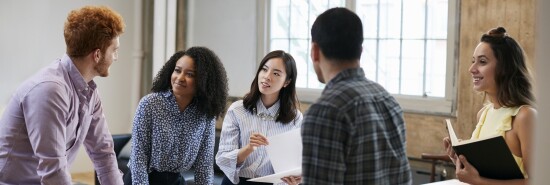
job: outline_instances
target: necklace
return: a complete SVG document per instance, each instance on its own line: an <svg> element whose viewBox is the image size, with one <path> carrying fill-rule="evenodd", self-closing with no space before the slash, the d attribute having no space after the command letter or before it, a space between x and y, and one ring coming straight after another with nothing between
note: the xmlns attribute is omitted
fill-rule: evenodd
<svg viewBox="0 0 550 185"><path fill-rule="evenodd" d="M272 121L276 120L279 115L279 111L278 109L277 113L273 116L267 113L257 113L257 112L256 108L253 108L253 112L264 121Z"/></svg>

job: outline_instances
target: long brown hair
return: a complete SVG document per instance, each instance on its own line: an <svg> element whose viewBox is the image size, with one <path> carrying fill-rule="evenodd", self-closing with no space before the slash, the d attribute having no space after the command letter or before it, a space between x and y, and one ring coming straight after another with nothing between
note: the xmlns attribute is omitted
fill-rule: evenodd
<svg viewBox="0 0 550 185"><path fill-rule="evenodd" d="M532 91L531 76L528 69L524 52L520 45L512 38L508 35L503 27L499 27L490 30L480 38L480 41L489 44L497 60L497 63L495 71L495 80L497 88L497 93L496 98L499 104L503 106L510 107L525 105L529 105L534 106L535 99Z"/></svg>

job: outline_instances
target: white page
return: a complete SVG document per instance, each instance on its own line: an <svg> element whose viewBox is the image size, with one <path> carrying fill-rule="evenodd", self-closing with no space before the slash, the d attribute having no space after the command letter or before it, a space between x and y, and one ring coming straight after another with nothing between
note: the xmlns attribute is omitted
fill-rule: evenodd
<svg viewBox="0 0 550 185"><path fill-rule="evenodd" d="M292 175L293 176L301 176L302 154L302 150L301 129L298 128L278 135L267 137L269 143L266 147L267 153L274 169L275 174L270 175L253 179L249 179L249 181L264 182L271 183L275 183L282 182L281 178Z"/></svg>
<svg viewBox="0 0 550 185"><path fill-rule="evenodd" d="M456 145L459 143L458 139L455 133L451 123L450 120L451 119L446 119L447 128L449 133L449 136L451 141L451 145L455 146Z"/></svg>
<svg viewBox="0 0 550 185"><path fill-rule="evenodd" d="M299 168L287 171L276 173L274 174L261 177L250 179L248 181L258 182L271 183L279 183L283 182L281 179L281 178L289 176L300 176L301 174L301 167Z"/></svg>
<svg viewBox="0 0 550 185"><path fill-rule="evenodd" d="M268 137L269 145L266 146L266 149L271 162L275 173L291 170L302 166L302 150L301 129L298 128L278 135Z"/></svg>
<svg viewBox="0 0 550 185"><path fill-rule="evenodd" d="M461 182L457 179L451 179L449 180L448 180L436 182L425 184L423 185L469 185L469 184Z"/></svg>

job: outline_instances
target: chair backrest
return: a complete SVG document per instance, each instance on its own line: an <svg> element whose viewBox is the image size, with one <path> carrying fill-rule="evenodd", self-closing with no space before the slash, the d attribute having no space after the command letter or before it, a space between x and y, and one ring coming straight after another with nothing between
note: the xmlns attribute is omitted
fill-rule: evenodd
<svg viewBox="0 0 550 185"><path fill-rule="evenodd" d="M130 140L131 138L131 134L114 134L116 135L112 135L114 143L114 151L117 157L118 157L121 151L124 147Z"/></svg>
<svg viewBox="0 0 550 185"><path fill-rule="evenodd" d="M114 151L118 162L118 158L121 151L124 147L130 140L131 138L131 134L115 134L113 135L112 135L114 146ZM97 173L94 169L94 177L95 185L100 185L97 175ZM119 167L120 169L120 166Z"/></svg>

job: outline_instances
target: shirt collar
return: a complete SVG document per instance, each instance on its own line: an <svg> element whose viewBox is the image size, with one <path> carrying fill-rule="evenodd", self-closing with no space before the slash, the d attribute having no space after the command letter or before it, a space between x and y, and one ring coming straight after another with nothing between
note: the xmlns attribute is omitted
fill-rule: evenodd
<svg viewBox="0 0 550 185"><path fill-rule="evenodd" d="M164 97L169 97L173 96L173 94L171 90L165 90L167 91L158 92Z"/></svg>
<svg viewBox="0 0 550 185"><path fill-rule="evenodd" d="M173 90L167 90L165 91L157 92L162 96L166 98L174 99L173 100L176 106L177 106L176 99L175 101L175 96L172 91ZM194 110L198 106L197 103L198 101L196 97L195 96L189 105L188 108L190 107Z"/></svg>
<svg viewBox="0 0 550 185"><path fill-rule="evenodd" d="M343 81L350 78L365 78L365 74L362 68L360 67L358 68L352 68L346 69L337 74L334 78L329 81L326 86L329 87L341 81Z"/></svg>
<svg viewBox="0 0 550 185"><path fill-rule="evenodd" d="M89 90L94 91L97 86L96 84L92 79L87 85L83 77L76 67L73 62L67 54L64 54L62 58L61 59L61 63L68 73L70 79L71 79L72 83L76 89L80 92L83 91L87 91Z"/></svg>
<svg viewBox="0 0 550 185"><path fill-rule="evenodd" d="M256 113L257 115L261 113L266 114L270 115L268 116L276 117L278 113L280 105L280 100L277 100L270 108L266 108L261 100L261 98L259 98L256 105L257 110Z"/></svg>

